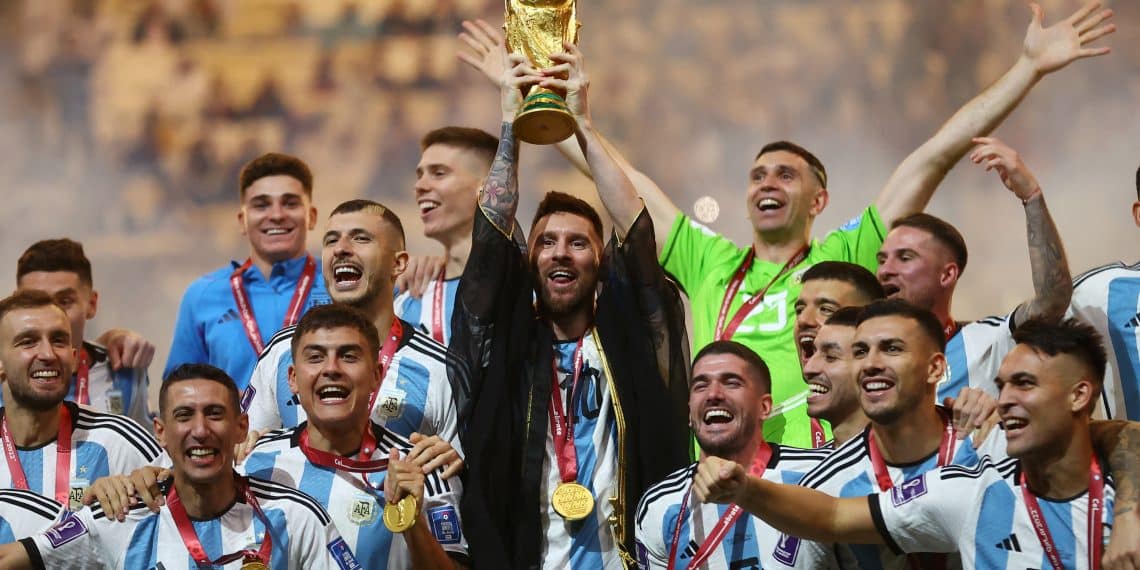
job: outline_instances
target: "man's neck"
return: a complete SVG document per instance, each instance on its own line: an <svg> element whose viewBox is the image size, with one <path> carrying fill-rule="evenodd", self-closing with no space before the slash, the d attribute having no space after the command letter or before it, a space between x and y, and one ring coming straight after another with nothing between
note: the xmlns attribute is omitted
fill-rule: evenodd
<svg viewBox="0 0 1140 570"><path fill-rule="evenodd" d="M1035 495L1049 499L1058 500L1070 499L1082 493L1088 488L1090 476L1089 469L1093 452L1090 436L1087 427L1075 430L1067 441L1059 441L1043 446L1041 451L1021 458L1021 462L1029 487Z"/></svg>
<svg viewBox="0 0 1140 570"><path fill-rule="evenodd" d="M915 463L938 451L944 432L945 424L941 415L934 406L923 406L888 425L879 424L872 422L871 437L875 438L882 456L887 463L898 464Z"/></svg>
<svg viewBox="0 0 1140 570"><path fill-rule="evenodd" d="M225 478L207 483L192 483L185 478L175 475L174 484L180 501L185 509L187 515L193 520L210 520L220 517L233 505L237 498L237 489L234 483L234 475L232 470L226 470Z"/></svg>
<svg viewBox="0 0 1140 570"><path fill-rule="evenodd" d="M731 460L744 467L745 470L751 470L752 466L761 447L766 443L762 435L762 429L758 428L757 432L745 446L728 456L722 458Z"/></svg>
<svg viewBox="0 0 1140 570"><path fill-rule="evenodd" d="M306 252L302 250L290 256L278 256L268 257L260 255L258 252L251 250L250 256L253 266L257 268L265 280L269 279L271 275L273 265L276 263L287 261L305 256Z"/></svg>
<svg viewBox="0 0 1140 570"><path fill-rule="evenodd" d="M568 315L556 318L548 319L554 334L555 339L561 341L578 339L585 335L589 327L592 320L592 316L589 311L581 310Z"/></svg>
<svg viewBox="0 0 1140 570"><path fill-rule="evenodd" d="M457 237L441 242L444 246L445 271L444 276L445 279L452 279L461 277L471 250L472 242L471 232L469 228L468 231L461 237Z"/></svg>
<svg viewBox="0 0 1140 570"><path fill-rule="evenodd" d="M4 409L5 417L14 445L27 448L41 446L52 441L57 438L60 425L60 411L62 404L57 405L47 410L34 410L14 405L10 400Z"/></svg>
<svg viewBox="0 0 1140 570"><path fill-rule="evenodd" d="M360 449L365 431L368 427L369 423L367 415L362 415L358 420L347 422L343 425L314 425L311 420L306 427L308 438L309 446L317 450L328 452L347 457Z"/></svg>
<svg viewBox="0 0 1140 570"><path fill-rule="evenodd" d="M772 232L763 234L755 233L752 247L757 259L773 263L784 264L810 243L809 230L798 231L792 231Z"/></svg>
<svg viewBox="0 0 1140 570"><path fill-rule="evenodd" d="M869 421L863 413L861 409L858 409L835 421L830 421L832 429L834 446L837 447L855 437L865 429Z"/></svg>

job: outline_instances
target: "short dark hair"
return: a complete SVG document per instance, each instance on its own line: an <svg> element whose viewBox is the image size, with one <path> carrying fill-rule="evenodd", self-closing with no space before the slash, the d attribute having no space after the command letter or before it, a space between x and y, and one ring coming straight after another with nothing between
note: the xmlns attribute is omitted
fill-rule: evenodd
<svg viewBox="0 0 1140 570"><path fill-rule="evenodd" d="M854 287L867 302L885 298L886 295L881 284L875 275L861 265L839 261L823 261L814 265L802 274L801 283L805 283L815 280L832 280L847 283Z"/></svg>
<svg viewBox="0 0 1140 570"><path fill-rule="evenodd" d="M406 248L406 241L404 229L400 218L389 208L377 202L366 199L354 199L343 202L334 208L329 215L330 218L335 215L352 213L365 211L376 215L389 224L397 231L399 237L401 250Z"/></svg>
<svg viewBox="0 0 1140 570"><path fill-rule="evenodd" d="M567 213L579 216L588 220L600 239L604 241L602 220L597 212L588 202L566 193L555 191L550 191L544 197L538 206L534 215L532 226L532 233L538 222L547 216L556 213Z"/></svg>
<svg viewBox="0 0 1140 570"><path fill-rule="evenodd" d="M238 389L233 379L224 371L210 364L198 363L186 363L175 368L163 379L159 395L159 415L164 416L169 407L166 396L170 386L182 381L195 380L205 380L217 382L225 387L230 397L230 403L237 414L242 413Z"/></svg>
<svg viewBox="0 0 1140 570"><path fill-rule="evenodd" d="M929 234L937 241L950 250L959 270L959 276L963 273L967 263L968 255L967 247L964 238L954 226L938 217L926 213L921 212L905 216L894 221L891 225L892 230L899 227L909 227L921 230Z"/></svg>
<svg viewBox="0 0 1140 570"><path fill-rule="evenodd" d="M701 349L694 358L692 363L694 369L699 361L708 356L726 354L733 355L743 360L760 378L764 393L771 393L771 374L768 365L755 351L745 345L735 341L727 340L718 340L712 342Z"/></svg>
<svg viewBox="0 0 1140 570"><path fill-rule="evenodd" d="M874 318L896 316L907 318L918 323L921 329L935 345L939 352L945 352L946 346L946 339L942 324L931 311L917 307L901 299L888 299L875 301L863 307L857 321L857 326L861 326L865 322Z"/></svg>
<svg viewBox="0 0 1140 570"><path fill-rule="evenodd" d="M38 241L27 248L17 261L17 281L25 275L34 272L56 272L63 271L76 273L83 285L92 286L93 282L91 263L85 255L82 244L67 238L58 238Z"/></svg>
<svg viewBox="0 0 1140 570"><path fill-rule="evenodd" d="M311 332L322 329L349 328L360 332L365 338L371 358L375 359L380 351L380 340L378 331L370 319L358 309L342 303L333 303L315 307L307 311L302 317L295 328L291 342L291 350L295 361L298 359L302 336Z"/></svg>
<svg viewBox="0 0 1140 570"><path fill-rule="evenodd" d="M306 163L297 157L281 153L266 153L248 162L241 170L239 178L240 197L244 198L247 189L258 180L265 177L279 175L289 176L299 181L304 189L305 195L311 199L313 184L313 176L310 169Z"/></svg>
<svg viewBox="0 0 1140 570"><path fill-rule="evenodd" d="M812 153L806 149L794 143L787 141L777 141L766 144L755 157L758 159L765 154L782 151L794 154L802 158L808 165L816 177L821 187L826 188L828 179L826 171L821 161Z"/></svg>
<svg viewBox="0 0 1140 570"><path fill-rule="evenodd" d="M863 312L863 307L859 306L850 306L846 307L842 307L834 312L823 324L827 325L844 326L854 328L858 326L859 320Z"/></svg>
<svg viewBox="0 0 1140 570"><path fill-rule="evenodd" d="M1071 355L1089 367L1095 376L1094 380L1098 388L1102 385L1107 365L1107 359L1102 336L1091 326L1075 318L1067 318L1058 323L1053 323L1039 319L1032 319L1018 325L1012 334L1016 343L1026 345L1051 357L1061 354Z"/></svg>
<svg viewBox="0 0 1140 570"><path fill-rule="evenodd" d="M497 152L499 142L496 137L480 129L455 126L448 126L429 131L420 141L421 152L431 146L437 144L456 147L473 152L486 164L489 169Z"/></svg>
<svg viewBox="0 0 1140 570"><path fill-rule="evenodd" d="M38 308L48 306L53 306L63 311L63 308L58 305L52 296L45 292L37 290L18 290L11 295L0 300L0 322L10 312L17 310L30 309Z"/></svg>

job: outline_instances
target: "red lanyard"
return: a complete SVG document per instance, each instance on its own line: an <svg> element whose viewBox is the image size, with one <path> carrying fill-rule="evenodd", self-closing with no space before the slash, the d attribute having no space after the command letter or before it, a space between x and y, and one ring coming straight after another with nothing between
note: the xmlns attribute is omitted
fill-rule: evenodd
<svg viewBox="0 0 1140 570"><path fill-rule="evenodd" d="M172 487L167 498L167 507L185 545L193 560L201 566L221 566L242 558L255 558L265 565L269 565L272 551L272 541L269 522L246 481L235 473L234 481L239 493L243 494L245 501L253 510L255 514L265 527L265 531L260 548L256 551L247 549L225 555L213 561L208 558L177 493L176 487Z"/></svg>
<svg viewBox="0 0 1140 570"><path fill-rule="evenodd" d="M572 482L577 480L577 464L576 449L574 445L574 428L573 415L566 412L572 407L574 393L583 364L582 351L584 336L577 343L573 356L573 371L566 406L563 405L556 361L552 363L553 367L551 401L549 418L552 436L557 458L559 471L562 482Z"/></svg>
<svg viewBox="0 0 1140 570"><path fill-rule="evenodd" d="M370 488L374 488L367 478L367 474L386 470L388 466L388 459L370 459L377 448L377 441L369 423L364 433L357 459L349 458L325 451L312 448L309 443L309 435L307 429L301 433L299 443L301 451L310 462L318 466L360 474L366 485Z"/></svg>
<svg viewBox="0 0 1140 570"><path fill-rule="evenodd" d="M744 511L738 505L730 505L706 537L690 561L686 568L693 568L701 566L721 543ZM687 507L689 498L692 493L691 489L684 496L681 505L671 543L668 562L668 570L674 570L676 556L681 532L686 516ZM757 451L749 472L751 476L762 477L771 458L772 449L765 441Z"/></svg>
<svg viewBox="0 0 1140 570"><path fill-rule="evenodd" d="M378 356L378 361L380 368L380 378L382 383L386 375L392 359L399 346L399 343L403 335L403 327L399 318L393 316L388 336L382 346ZM378 396L379 388L370 394L369 403L369 410L371 411Z"/></svg>
<svg viewBox="0 0 1140 570"><path fill-rule="evenodd" d="M821 448L825 446L827 442L825 433L822 425L819 420L815 418L811 418L810 422L811 426L812 446L814 448Z"/></svg>
<svg viewBox="0 0 1140 570"><path fill-rule="evenodd" d="M237 309L248 339L255 352L260 354L265 348L249 297L242 282L242 274L252 266L252 259L248 257L245 262L231 274L230 281L232 292ZM298 280L283 323L282 328L296 324L300 317L302 309L311 289L314 278L316 265L312 255L307 255L302 273Z"/></svg>
<svg viewBox="0 0 1140 570"><path fill-rule="evenodd" d="M1095 570L1100 568L1101 555L1103 547L1103 533L1102 512L1104 508L1104 481L1101 470L1094 457L1090 461L1090 479L1088 493L1088 552L1089 556L1088 569ZM1035 496L1029 488L1024 470L1020 477L1022 495L1034 530L1050 562L1055 570L1061 570L1065 568Z"/></svg>
<svg viewBox="0 0 1140 570"><path fill-rule="evenodd" d="M78 354L78 365L76 375L76 403L87 406L90 402L89 397L89 381L90 357L88 352L85 347L81 347Z"/></svg>
<svg viewBox="0 0 1140 570"><path fill-rule="evenodd" d="M445 270L441 270L440 274L437 280L437 285L434 291L432 305L432 328L431 333L433 338L441 344L445 344L444 336L443 313L443 303L446 289Z"/></svg>
<svg viewBox="0 0 1140 570"><path fill-rule="evenodd" d="M948 342L957 332L959 327L956 322L951 317L943 324L945 338Z"/></svg>
<svg viewBox="0 0 1140 570"><path fill-rule="evenodd" d="M55 474L55 499L63 505L68 505L70 501L71 451L72 424L69 409L64 405L59 405L60 424L56 442L57 448L56 452L57 458ZM29 490L27 478L21 466L8 424L8 420L6 416L0 421L0 437L10 473L12 487L16 489Z"/></svg>
<svg viewBox="0 0 1140 570"><path fill-rule="evenodd" d="M894 484L889 474L884 460L876 442L873 431L868 436L868 445L871 462L880 491L885 492L893 488ZM954 425L950 417L940 409L939 413L943 416L944 430L938 451L937 466L941 467L950 464L954 455L956 442Z"/></svg>
<svg viewBox="0 0 1140 570"><path fill-rule="evenodd" d="M804 260L810 247L806 245L795 253L772 279L772 280L749 299L743 303L725 327L725 322L730 306L753 263L755 256L754 249L750 248L746 256L728 284L717 319L714 331L716 340L726 340L730 339L744 319L762 302L765 295L772 285L794 267Z"/></svg>

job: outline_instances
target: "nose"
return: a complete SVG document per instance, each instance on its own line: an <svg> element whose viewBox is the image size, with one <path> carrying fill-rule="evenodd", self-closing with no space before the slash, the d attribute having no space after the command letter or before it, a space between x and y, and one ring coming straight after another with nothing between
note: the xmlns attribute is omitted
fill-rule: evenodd
<svg viewBox="0 0 1140 570"><path fill-rule="evenodd" d="M873 349L869 349L861 361L859 366L863 376L872 376L880 374L884 369L879 351Z"/></svg>
<svg viewBox="0 0 1140 570"><path fill-rule="evenodd" d="M190 435L195 438L201 440L209 436L209 431L207 428L207 423L205 415L201 413L195 413L190 421Z"/></svg>
<svg viewBox="0 0 1140 570"><path fill-rule="evenodd" d="M896 275L897 271L894 260L889 256L884 256L879 264L877 272L877 276L880 282L884 281L887 278Z"/></svg>
<svg viewBox="0 0 1140 570"><path fill-rule="evenodd" d="M820 325L818 317L818 311L808 304L803 309L796 317L795 324L797 331L805 331L815 329Z"/></svg>
<svg viewBox="0 0 1140 570"><path fill-rule="evenodd" d="M551 249L552 256L556 259L567 259L570 257L569 252L570 254L569 244L563 240L558 240Z"/></svg>
<svg viewBox="0 0 1140 570"><path fill-rule="evenodd" d="M803 375L805 380L813 379L819 376L822 372L820 364L821 356L819 352L817 351L807 358L803 365Z"/></svg>
<svg viewBox="0 0 1140 570"><path fill-rule="evenodd" d="M45 338L36 345L36 358L42 361L51 362L58 360L58 356L54 350L52 344L49 339Z"/></svg>

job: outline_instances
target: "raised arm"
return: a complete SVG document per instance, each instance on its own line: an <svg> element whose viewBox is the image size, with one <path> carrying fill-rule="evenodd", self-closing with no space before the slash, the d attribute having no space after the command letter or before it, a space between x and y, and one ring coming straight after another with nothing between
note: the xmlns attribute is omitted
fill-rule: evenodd
<svg viewBox="0 0 1140 570"><path fill-rule="evenodd" d="M867 498L836 498L806 487L773 483L756 477L748 476L743 466L725 459L710 456L701 459L692 487L702 502L731 503L760 518L778 530L790 535L826 543L871 544L884 544L884 539L875 526Z"/></svg>
<svg viewBox="0 0 1140 570"><path fill-rule="evenodd" d="M606 150L631 183L644 202L645 207L654 223L656 241L659 253L665 243L673 222L680 211L672 201L653 180L635 168L599 133L591 128L593 138ZM502 32L483 20L463 22L464 31L458 37L466 48L457 53L460 59L478 71L494 84L501 87L503 78L503 61L499 55L503 41ZM590 164L578 139L571 138L557 144L558 150L584 175L593 178Z"/></svg>
<svg viewBox="0 0 1140 570"><path fill-rule="evenodd" d="M1036 179L1023 162L1018 153L997 139L982 137L973 140L978 145L969 157L972 162L985 166L986 170L996 170L1002 182L1023 204L1025 211L1030 262L1035 296L1027 302L1020 305L1014 312L1014 323L1021 323L1034 318L1041 318L1056 321L1063 317L1069 305L1073 288L1066 257L1059 233L1047 208L1044 196Z"/></svg>
<svg viewBox="0 0 1140 570"><path fill-rule="evenodd" d="M499 53L504 71L500 84L503 119L498 149L480 193L479 204L489 220L497 226L504 235L511 236L518 204L518 171L519 143L514 135L512 123L522 102L522 90L542 79L524 56L519 54L508 54L501 47Z"/></svg>
<svg viewBox="0 0 1140 570"><path fill-rule="evenodd" d="M999 125L1040 79L1076 60L1106 54L1110 48L1089 48L1083 47L1116 29L1113 24L1101 25L1112 16L1112 10L1098 10L1100 2L1089 2L1068 18L1047 28L1042 27L1043 11L1039 4L1030 4L1033 15L1026 34L1021 55L1012 67L996 82L957 111L932 137L913 152L898 166L877 198L875 203L885 224L904 216L921 211L925 208L937 187L952 167L970 149L972 138L986 135Z"/></svg>

